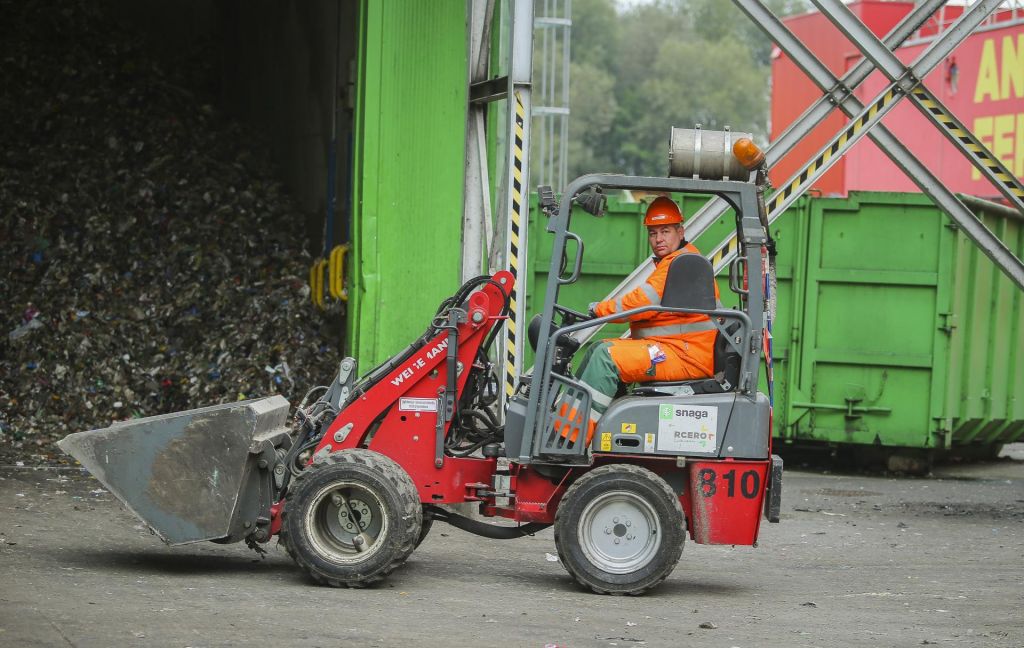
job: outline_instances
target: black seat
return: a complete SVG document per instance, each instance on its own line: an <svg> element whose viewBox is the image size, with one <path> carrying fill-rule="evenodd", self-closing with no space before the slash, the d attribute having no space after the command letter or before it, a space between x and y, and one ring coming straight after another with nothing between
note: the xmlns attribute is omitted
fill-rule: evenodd
<svg viewBox="0 0 1024 648"><path fill-rule="evenodd" d="M661 305L668 307L713 310L719 307L714 292L714 270L709 260L698 254L683 254L674 259L669 269ZM720 393L734 390L738 382L741 356L718 330L714 346L714 377L687 381L655 382L640 383L633 390L633 395L652 396L663 396ZM722 321L728 318L718 318L730 336L740 329L740 323L736 321Z"/></svg>
<svg viewBox="0 0 1024 648"><path fill-rule="evenodd" d="M672 261L667 274L661 305L666 307L714 310L717 306L714 290L714 270L709 260L698 254L681 254Z"/></svg>

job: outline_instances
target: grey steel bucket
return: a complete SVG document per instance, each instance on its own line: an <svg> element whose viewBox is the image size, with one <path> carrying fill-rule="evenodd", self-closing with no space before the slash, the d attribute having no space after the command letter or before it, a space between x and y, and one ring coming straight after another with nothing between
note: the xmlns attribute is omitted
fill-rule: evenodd
<svg viewBox="0 0 1024 648"><path fill-rule="evenodd" d="M224 404L192 410L115 423L107 428L71 434L57 444L62 450L75 458L112 493L168 544L182 544L208 540L235 540L239 528L254 522L238 520L240 515L254 515L248 501L255 498L259 509L267 509L271 502L259 502L263 482L268 482L267 464L257 467L261 458L273 457L274 439L286 434L289 404L285 398L278 396Z"/></svg>

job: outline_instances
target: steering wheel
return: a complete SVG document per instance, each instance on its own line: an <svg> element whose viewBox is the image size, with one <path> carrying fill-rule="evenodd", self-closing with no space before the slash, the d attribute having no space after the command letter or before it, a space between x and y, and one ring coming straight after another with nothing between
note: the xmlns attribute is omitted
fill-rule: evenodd
<svg viewBox="0 0 1024 648"><path fill-rule="evenodd" d="M591 316L588 314L581 313L558 304L554 304L554 310L562 315L565 324L570 324L578 322L590 320Z"/></svg>

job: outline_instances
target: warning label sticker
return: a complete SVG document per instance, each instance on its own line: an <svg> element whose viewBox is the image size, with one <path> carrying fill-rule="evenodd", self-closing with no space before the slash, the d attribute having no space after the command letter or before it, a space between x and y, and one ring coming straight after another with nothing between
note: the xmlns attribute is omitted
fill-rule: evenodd
<svg viewBox="0 0 1024 648"><path fill-rule="evenodd" d="M399 403L399 411L427 412L437 412L438 403L436 399L428 398L400 398Z"/></svg>
<svg viewBox="0 0 1024 648"><path fill-rule="evenodd" d="M656 435L653 433L645 433L644 440L644 453L649 453L654 451L655 445L655 439Z"/></svg>
<svg viewBox="0 0 1024 648"><path fill-rule="evenodd" d="M657 450L661 451L706 453L715 451L717 439L717 406L705 406L662 404L659 408L659 423L657 441Z"/></svg>
<svg viewBox="0 0 1024 648"><path fill-rule="evenodd" d="M601 451L606 452L610 452L611 448L612 434L609 432L605 432L601 434L601 439L600 443Z"/></svg>

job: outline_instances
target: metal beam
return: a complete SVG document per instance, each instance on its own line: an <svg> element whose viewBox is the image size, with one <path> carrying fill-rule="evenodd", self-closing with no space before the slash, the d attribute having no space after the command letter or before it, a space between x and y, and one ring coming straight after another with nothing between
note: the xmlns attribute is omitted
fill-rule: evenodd
<svg viewBox="0 0 1024 648"><path fill-rule="evenodd" d="M469 90L469 98L471 104L484 104L499 100L506 99L508 95L508 77L498 77L493 79L487 79L472 83Z"/></svg>
<svg viewBox="0 0 1024 648"><path fill-rule="evenodd" d="M527 257L528 243L529 170L528 145L530 132L532 59L534 18L533 11L533 0L513 0L510 4L511 17L510 50L510 68L508 72L507 115L508 148L505 163L506 174L503 186L502 219L505 225L504 252L500 265L510 271L516 279L511 294L509 316L499 339L498 364L502 369L503 376L499 411L503 412L506 399L513 395L522 369L525 340L525 302L528 261Z"/></svg>
<svg viewBox="0 0 1024 648"><path fill-rule="evenodd" d="M769 222L776 218L873 126L904 97L904 87L909 83L901 79L887 86L864 108L810 160L780 187L768 202ZM1000 0L981 0L968 8L950 29L934 41L918 58L904 76L916 84L941 61L999 4ZM801 67L814 72L812 78L815 82L827 83L835 78L822 66L813 66L814 56L801 46L793 51L799 56ZM710 255L717 270L731 260L734 244L727 239ZM770 25L774 31L787 30L772 14L771 19L757 22L766 30ZM759 0L734 0L745 5L760 4ZM785 39L787 47L800 42L794 38ZM960 203L947 189L951 204ZM851 95L842 105L850 105ZM955 212L950 216L959 221ZM939 182L936 191L943 187ZM912 84L906 91L914 89Z"/></svg>
<svg viewBox="0 0 1024 648"><path fill-rule="evenodd" d="M903 97L903 92L909 92L947 55L998 5L1000 0L981 0L966 9L954 25L923 52L908 70L870 102L867 109L856 111L856 118L788 181L769 203L769 211L788 206L814 180L830 167L838 155L847 150L857 140L867 132L866 126L875 123ZM734 0L744 10L758 9L758 18L754 21L773 38L778 37L778 43L811 78L814 82L827 91L837 83L834 76L794 37L776 17L765 9L758 0ZM850 98L857 100L850 95L839 104L851 108Z"/></svg>
<svg viewBox="0 0 1024 648"><path fill-rule="evenodd" d="M862 60L843 76L841 80L836 81L827 68L818 63L818 67L832 79L832 84L823 89L826 93L789 126L765 151L769 168L784 157L833 111L838 103L851 94L852 90L865 80L874 69L870 61ZM902 44L922 26L947 0L927 0L917 6L900 21L885 38L886 45L894 49ZM690 239L697 238L730 208L724 200L715 198L687 220L686 228ZM765 20L778 22L777 18L759 2L751 3L734 0L735 5L759 26ZM794 42L799 43L786 29Z"/></svg>
<svg viewBox="0 0 1024 648"><path fill-rule="evenodd" d="M485 241L491 240L486 236L491 224L491 201L486 150L486 139L484 113L486 106L472 102L472 92L467 114L466 141L465 146L464 205L462 236L461 278L463 283L484 271L484 253ZM483 3L468 0L467 13L469 28L468 54L469 58L469 83L471 88L482 80L486 79L490 54L490 37L494 8L494 0Z"/></svg>
<svg viewBox="0 0 1024 648"><path fill-rule="evenodd" d="M922 83L910 90L911 101L968 160L1013 204L1024 213L1024 187L991 151L966 128ZM867 59L871 61L893 82L906 78L907 68L847 7L837 0L812 0L822 13L861 50Z"/></svg>
<svg viewBox="0 0 1024 648"><path fill-rule="evenodd" d="M1024 289L1024 265L936 178L883 126L879 126L876 133L868 133L911 179L944 210L1015 283ZM815 172L832 165L839 148L832 148L871 111L858 110L860 102L851 95L839 105L847 113L861 112L853 125L845 129L783 187L769 202L769 222L775 220L784 210L822 172ZM971 30L967 25L980 23L991 9L998 5L998 0L977 3L968 9L948 33L952 35L937 40L918 59L911 68L910 73L919 80L952 50ZM763 16L757 21L768 34L789 55L823 89L833 86L835 80L831 73L812 63L813 55L769 12L770 18ZM729 262L734 243L726 241L716 249L712 256L717 270ZM737 4L756 5L766 12L757 0L736 0ZM864 133L862 128L859 133L854 133L854 142ZM896 88L895 82L881 96ZM845 143L841 147L844 151L849 148Z"/></svg>
<svg viewBox="0 0 1024 648"><path fill-rule="evenodd" d="M765 151L767 162L770 167L786 155L832 112L838 102L850 94L851 90L865 80L874 69L869 61L862 60L843 76L839 82L828 86L828 93L816 102L788 127ZM925 0L904 17L886 36L885 43L892 48L898 47L917 31L947 0ZM685 222L687 235L691 240L698 237L730 208L727 201L714 197ZM605 299L613 299L626 293L643 283L654 270L654 266L648 258L627 276ZM769 20L777 20L774 15L759 3L752 4L736 2L737 6L747 14L755 24L760 24L762 17ZM585 343L598 332L593 329L579 332L575 337Z"/></svg>
<svg viewBox="0 0 1024 648"><path fill-rule="evenodd" d="M1024 186L1016 176L960 120L941 103L929 89L922 85L914 89L910 97L915 104L939 129L942 134L964 154L981 173L988 180L1015 206L1020 214L1024 216Z"/></svg>

